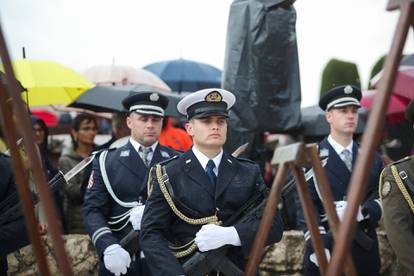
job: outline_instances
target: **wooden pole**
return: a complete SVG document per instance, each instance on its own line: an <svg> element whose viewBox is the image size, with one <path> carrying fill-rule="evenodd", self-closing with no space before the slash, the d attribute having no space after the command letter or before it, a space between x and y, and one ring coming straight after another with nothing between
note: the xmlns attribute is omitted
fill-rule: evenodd
<svg viewBox="0 0 414 276"><path fill-rule="evenodd" d="M9 96L8 98L13 106L13 110L12 114L16 116L18 124L16 124L20 129L20 131L23 135L24 145L29 157L30 167L32 171L35 183L36 184L45 213L48 224L49 231L54 246L57 263L63 275L73 275L72 271L64 245L64 241L62 237L62 232L55 207L41 164L40 158L35 150L37 146L34 142L33 134L27 111L23 102L20 96L20 93L13 84L15 78L12 67L3 33L0 24L0 53L6 75L5 76L7 81ZM16 143L13 141L9 141L10 144ZM26 206L25 210L30 207ZM21 196L25 196L23 193Z"/></svg>
<svg viewBox="0 0 414 276"><path fill-rule="evenodd" d="M7 92L4 85L0 83L0 115L1 121L4 131L5 138L7 139L9 145L11 156L13 169L20 200L21 199L26 225L32 245L33 250L35 255L40 273L47 276L51 274L49 270L46 257L46 252L42 242L38 228L38 224L34 212L34 206L29 188L29 183L23 166L22 159L16 144L17 138L15 127L15 122L13 122L12 112L10 106L10 98L7 97Z"/></svg>
<svg viewBox="0 0 414 276"><path fill-rule="evenodd" d="M345 211L344 220L339 230L338 238L333 251L332 259L327 271L328 275L341 275L344 263L343 260L350 248L356 226L356 217L359 206L363 200L363 196L366 192L369 169L372 166L376 149L379 143L385 120L385 112L387 109L394 84L396 78L396 74L403 48L410 24L413 23L414 12L413 3L407 1L401 4L401 13L389 55L387 56L382 77L380 81L378 90L362 141L361 148L351 179L350 188L347 195L348 203L347 207Z"/></svg>

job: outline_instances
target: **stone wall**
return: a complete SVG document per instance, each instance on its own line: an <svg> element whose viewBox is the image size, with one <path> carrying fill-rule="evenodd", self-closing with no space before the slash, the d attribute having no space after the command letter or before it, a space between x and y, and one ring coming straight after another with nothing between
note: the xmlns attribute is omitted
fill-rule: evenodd
<svg viewBox="0 0 414 276"><path fill-rule="evenodd" d="M266 254L260 266L262 276L282 275L286 276L301 275L302 267L302 260L304 252L304 242L302 232L298 231L286 231L281 242L273 246L266 248ZM84 235L65 235L66 246L73 266L74 275L97 275L98 263L98 259L93 247L88 236ZM12 275L38 275L38 271L36 265L36 261L34 257L30 246L28 246L8 256L9 266L9 273ZM392 275L396 268L394 253L388 243L384 232L380 231L379 235L381 259L382 266L381 271L381 275ZM51 273L53 275L58 275L58 270L53 255L50 239L44 237L44 242L47 250Z"/></svg>

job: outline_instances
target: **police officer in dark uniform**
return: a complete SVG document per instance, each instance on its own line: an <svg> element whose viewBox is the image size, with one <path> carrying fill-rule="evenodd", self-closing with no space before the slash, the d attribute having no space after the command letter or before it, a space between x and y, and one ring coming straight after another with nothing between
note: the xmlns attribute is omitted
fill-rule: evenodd
<svg viewBox="0 0 414 276"><path fill-rule="evenodd" d="M7 265L7 254L8 254L30 243L25 224L24 217L20 218L4 225L0 225L0 275L7 275L8 266ZM12 194L16 193L16 189L14 179L14 175L11 166L9 157L1 153L0 154L0 204L7 198Z"/></svg>
<svg viewBox="0 0 414 276"><path fill-rule="evenodd" d="M382 172L379 192L383 208L384 224L388 239L397 257L400 267L400 275L414 275L414 264L413 260L414 252L414 178L414 160L412 156L408 156L387 166ZM413 126L414 122L414 100L407 107L405 113L406 118Z"/></svg>
<svg viewBox="0 0 414 276"><path fill-rule="evenodd" d="M348 85L336 87L327 92L319 101L320 108L325 111L326 119L330 126L330 135L319 143L319 152L323 159L328 158L324 167L335 202L338 218L342 220L347 206L346 195L349 187L352 170L358 155L359 145L352 139L357 127L358 117L358 110L360 106L361 92L358 88ZM377 223L381 217L381 207L378 197L378 186L379 176L383 165L380 156L376 154L373 166L370 170L370 176L364 200L359 208L357 219L358 223L357 238L352 242L351 252L357 271L359 275L379 275L380 263L376 230ZM319 231L324 241L326 254L329 258L333 243L332 233L330 232L326 213L324 209L320 195L314 179L307 181L315 208L318 213ZM302 209L297 199L298 209L298 224L305 233L306 246L304 260L304 271L306 275L319 275L318 264L311 244L310 235L305 222Z"/></svg>
<svg viewBox="0 0 414 276"><path fill-rule="evenodd" d="M148 275L143 254L139 252L127 252L120 244L121 239L127 235L132 229L139 230L145 202L147 198L147 191L146 180L149 167L159 162L173 157L176 152L159 144L157 140L161 131L164 112L168 102L168 98L160 93L143 93L133 94L123 100L123 105L129 112L126 123L131 130L131 136L128 143L120 148L103 151L94 161L90 180L86 191L83 212L85 226L102 261L99 271L100 275L111 274Z"/></svg>
<svg viewBox="0 0 414 276"><path fill-rule="evenodd" d="M230 216L238 211L246 201L262 188L266 189L258 165L251 161L233 157L222 148L226 140L228 111L235 102L235 96L226 90L213 88L201 90L188 95L179 102L177 108L180 113L187 116L188 120L187 131L193 140L193 147L182 155L162 163L151 171L152 182L151 192L145 208L142 224L140 241L150 269L153 275L183 275L184 271L181 264L195 249L203 252L216 249L226 245L232 246L227 255L239 268L243 268L256 234L260 220L261 212L247 223L236 223L235 225L221 226L217 224L218 219L225 225ZM280 217L276 216L269 236L268 243L274 243L281 239L283 228ZM185 244L189 250L182 250Z"/></svg>

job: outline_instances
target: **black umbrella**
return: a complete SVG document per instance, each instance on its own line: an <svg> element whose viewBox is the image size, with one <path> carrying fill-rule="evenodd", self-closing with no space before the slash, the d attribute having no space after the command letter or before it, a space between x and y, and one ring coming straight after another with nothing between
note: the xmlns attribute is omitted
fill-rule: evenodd
<svg viewBox="0 0 414 276"><path fill-rule="evenodd" d="M98 112L127 112L122 105L122 100L128 96L135 93L150 92L154 92L168 96L169 102L166 111L166 115L171 116L180 116L176 108L177 105L183 96L171 93L172 92L164 92L152 87L143 85L135 85L131 86L97 86L87 91L80 96L68 106L86 109Z"/></svg>
<svg viewBox="0 0 414 276"><path fill-rule="evenodd" d="M330 127L325 117L325 112L322 111L319 106L316 105L302 108L301 107L302 125L303 135L307 137L314 136L325 136L329 135L330 131ZM358 124L356 134L360 134L363 133L365 126L365 122L368 111L364 108L360 108L358 111L359 115Z"/></svg>

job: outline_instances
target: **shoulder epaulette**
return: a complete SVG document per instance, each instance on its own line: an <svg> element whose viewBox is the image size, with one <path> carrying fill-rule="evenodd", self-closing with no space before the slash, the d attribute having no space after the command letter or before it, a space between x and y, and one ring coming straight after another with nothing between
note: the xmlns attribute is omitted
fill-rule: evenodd
<svg viewBox="0 0 414 276"><path fill-rule="evenodd" d="M174 156L168 159L162 161L157 164L164 165L168 163L173 160L177 159L179 156L180 155L174 155Z"/></svg>
<svg viewBox="0 0 414 276"><path fill-rule="evenodd" d="M399 160L393 162L389 165L394 165L398 164L411 160L412 156L407 156Z"/></svg>
<svg viewBox="0 0 414 276"><path fill-rule="evenodd" d="M247 162L253 164L257 164L256 162L251 160L247 158L241 157L233 157L240 161L245 162Z"/></svg>
<svg viewBox="0 0 414 276"><path fill-rule="evenodd" d="M94 151L90 154L93 154L98 155L105 151L109 151L108 152L118 149L116 148L104 148L106 149L102 149Z"/></svg>

